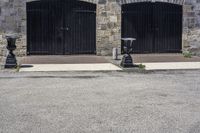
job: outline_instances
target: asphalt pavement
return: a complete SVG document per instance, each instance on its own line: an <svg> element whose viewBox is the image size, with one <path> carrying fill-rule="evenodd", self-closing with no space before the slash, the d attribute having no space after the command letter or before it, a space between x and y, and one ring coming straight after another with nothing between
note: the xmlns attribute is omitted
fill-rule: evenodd
<svg viewBox="0 0 200 133"><path fill-rule="evenodd" d="M0 72L0 133L200 133L200 70L194 70L192 71L163 71L143 73L117 72L23 72L19 73L9 72Z"/></svg>

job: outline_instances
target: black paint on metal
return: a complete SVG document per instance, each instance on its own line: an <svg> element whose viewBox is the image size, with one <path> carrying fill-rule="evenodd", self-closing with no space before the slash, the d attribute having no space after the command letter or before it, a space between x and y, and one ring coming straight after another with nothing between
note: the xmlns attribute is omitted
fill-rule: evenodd
<svg viewBox="0 0 200 133"><path fill-rule="evenodd" d="M55 55L76 54L96 54L96 5L94 4L79 1L69 0L43 0L41 1L36 1L27 3L27 51L28 55Z"/></svg>
<svg viewBox="0 0 200 133"><path fill-rule="evenodd" d="M123 38L128 37L132 37L137 39L134 43L133 49L134 53L176 53L181 52L182 46L182 6L174 4L167 3L161 2L142 2L138 3L128 4L122 5L122 36ZM123 49L122 48L122 53L124 53ZM123 45L124 41L123 43L122 41L122 47Z"/></svg>
<svg viewBox="0 0 200 133"><path fill-rule="evenodd" d="M9 52L7 55L5 64L5 68L16 68L17 66L17 62L15 54L13 52L16 48L16 41L19 37L15 35L6 35L7 42L8 44L7 43L7 48Z"/></svg>

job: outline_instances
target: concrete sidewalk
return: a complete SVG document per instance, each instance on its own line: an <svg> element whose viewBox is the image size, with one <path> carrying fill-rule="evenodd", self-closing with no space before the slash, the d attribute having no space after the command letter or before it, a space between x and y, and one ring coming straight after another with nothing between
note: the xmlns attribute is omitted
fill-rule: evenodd
<svg viewBox="0 0 200 133"><path fill-rule="evenodd" d="M96 64L37 64L27 65L27 67L23 67L23 64L19 71L22 72L46 72L50 71L54 72L59 71L122 71L123 69L117 66L110 63L100 63ZM158 63L143 63L141 64L145 65L145 70L184 70L200 69L200 62L162 62ZM137 68L130 68L134 70ZM139 65L141 63L135 63ZM26 66L25 64L24 66ZM125 68L124 70L126 70Z"/></svg>
<svg viewBox="0 0 200 133"><path fill-rule="evenodd" d="M135 63L142 64L146 66L146 70L179 70L186 69L184 70L191 69L200 69L200 57L194 56L191 58L187 58L183 56L184 55L177 53L179 54L136 54L132 55L135 62Z"/></svg>
<svg viewBox="0 0 200 133"><path fill-rule="evenodd" d="M148 70L184 70L182 69L186 70L199 69L200 69L200 62L161 62L157 63L143 63L141 64L145 65L145 69Z"/></svg>
<svg viewBox="0 0 200 133"><path fill-rule="evenodd" d="M31 72L40 72L45 71L43 72L50 71L93 71L119 71L123 70L121 68L117 66L112 64L102 56L90 55L67 55L65 56L30 56L24 57L20 59L21 69L18 71L22 72L26 71Z"/></svg>
<svg viewBox="0 0 200 133"><path fill-rule="evenodd" d="M24 67L22 66L26 66L26 65L22 65L21 69L18 71L23 72L39 72L56 71L119 71L123 70L121 68L114 65L110 63L98 63L94 64L94 63L92 64L37 64L27 65L29 67Z"/></svg>
<svg viewBox="0 0 200 133"><path fill-rule="evenodd" d="M33 66L31 67L22 67L19 72L28 71L60 71L122 71L122 68L120 68L120 64L121 60L116 61L111 59L113 57L107 57L92 55L83 55L71 56L67 55L69 56L31 56L23 57L19 63L23 65L26 64L29 66ZM133 57L134 63L138 64L142 64L146 66L145 70L171 70L196 69L200 69L200 57L185 58L182 54L134 54ZM139 68L131 68L133 71ZM120 56L120 60L123 57L121 56ZM112 62L113 64L109 63Z"/></svg>

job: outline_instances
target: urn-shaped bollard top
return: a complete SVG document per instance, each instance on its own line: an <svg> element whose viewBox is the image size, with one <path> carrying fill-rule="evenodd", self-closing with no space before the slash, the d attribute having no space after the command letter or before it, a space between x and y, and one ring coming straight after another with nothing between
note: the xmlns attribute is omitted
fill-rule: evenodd
<svg viewBox="0 0 200 133"><path fill-rule="evenodd" d="M8 45L7 43L7 49L10 50L15 50L16 48L16 39L20 38L15 34L7 34L6 37Z"/></svg>
<svg viewBox="0 0 200 133"><path fill-rule="evenodd" d="M20 37L16 34L6 34L5 38L6 36L6 39L18 39Z"/></svg>

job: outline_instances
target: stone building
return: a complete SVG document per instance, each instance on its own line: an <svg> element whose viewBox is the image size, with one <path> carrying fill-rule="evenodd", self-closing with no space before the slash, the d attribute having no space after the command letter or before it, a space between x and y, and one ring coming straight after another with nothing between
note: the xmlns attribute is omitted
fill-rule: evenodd
<svg viewBox="0 0 200 133"><path fill-rule="evenodd" d="M143 40L147 41L145 45L138 48L140 53L174 52L191 51L193 54L200 55L200 29L199 31L200 23L200 0L81 0L85 2L74 2L78 5L76 11L84 13L73 18L72 14L68 20L74 20L70 23L76 25L80 24L80 26L75 26L75 28L67 27L67 24L62 24L68 21L67 16L65 16L61 19L62 23L60 26L61 31L65 30L64 34L61 39L56 38L56 43L54 43L53 38L51 41L52 36L60 34L55 31L56 27L54 25L54 29L48 28L53 26L53 22L55 21L56 25L61 24L56 19L60 19L59 11L55 11L54 17L46 17L49 19L45 21L45 15L37 15L38 10L59 10L61 3L57 8L54 5L53 9L41 5L43 1L43 5L47 5L52 6L49 1L62 1L62 0L0 0L0 56L5 55L5 34L10 33L17 33L20 37L17 42L17 50L15 51L18 56L22 56L36 54L78 54L86 52L101 55L110 55L113 47L121 47L121 37L135 37L138 41L138 45L144 44ZM181 45L176 47L175 51L166 48L172 46L160 47L161 51L157 50L148 50L157 47L146 39L148 35L148 33L140 37L136 30L135 33L128 33L138 28L134 24L140 25L139 30L148 25L146 17L140 18L140 16L144 16L151 10L147 10L150 6L150 5L155 3L162 3L161 6L160 11L168 10L168 14L172 13L171 9L175 10L174 14L179 14L178 18L174 15L171 19L169 15L168 21L173 23L167 26L173 25L174 26L171 30L174 37L168 37L164 35L166 28L161 29L165 23L160 24L161 33L163 33L163 37L159 38L166 38L165 42L171 43L166 45L173 45L170 41L167 41L171 38L180 38L172 43L175 45ZM123 16L123 12L129 12L134 14L132 19L129 20L129 15ZM36 36L41 36L46 37L49 41L45 42L44 38L37 40ZM63 8L69 8L70 13L72 9L63 5L62 12L68 12ZM73 37L69 38L68 32L73 30ZM157 15L157 19L150 19L152 24L160 18ZM85 48L81 43L85 45L94 45L90 48ZM49 24L47 28L43 22L44 27L41 27L43 21ZM181 30L179 29L173 31L173 28L180 27L181 25ZM147 46L147 51L145 51L145 47L151 43L152 47ZM181 20L181 22L176 22L175 17ZM67 3L72 3L77 0L72 0ZM146 32L147 28L139 32ZM59 43L63 43L61 47L58 47ZM81 25L83 26L88 26L88 28L82 28ZM134 15L140 19L135 20ZM128 22L124 23L123 22L126 18ZM159 45L162 45L162 41L159 41ZM154 27L155 31L160 29ZM72 50L67 52L66 52L68 48ZM174 35L174 33L181 34L179 35ZM44 35L48 33L48 37ZM71 39L71 43L67 41ZM144 11L144 5L146 6ZM179 7L179 10L175 9ZM89 15L85 14L89 12ZM63 37L65 41L62 41ZM137 14L133 12L137 12ZM169 34L169 32L165 34Z"/></svg>

